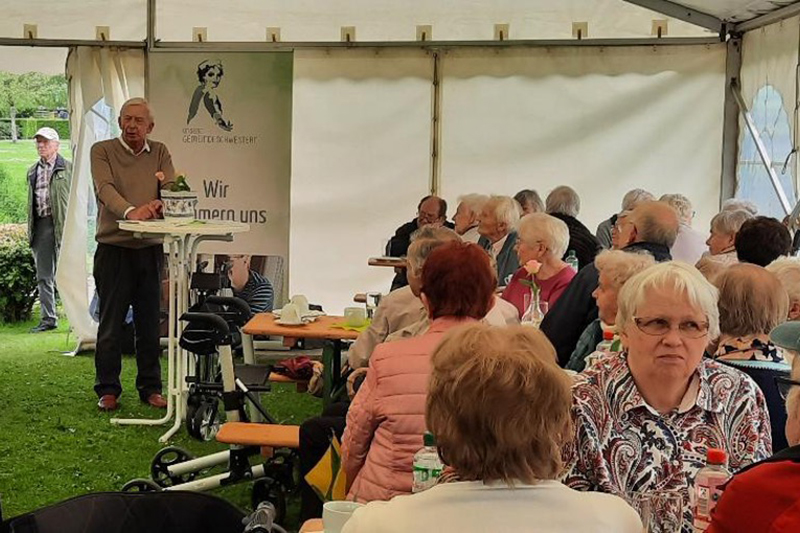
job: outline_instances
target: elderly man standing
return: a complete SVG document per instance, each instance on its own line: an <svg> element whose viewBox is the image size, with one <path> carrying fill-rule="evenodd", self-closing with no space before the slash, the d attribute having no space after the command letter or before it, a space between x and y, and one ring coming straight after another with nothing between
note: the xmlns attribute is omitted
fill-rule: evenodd
<svg viewBox="0 0 800 533"><path fill-rule="evenodd" d="M520 208L518 203L512 198L508 196L491 196L485 203L480 215L478 230L481 236L478 242L496 261L497 277L499 286L506 286L515 272L519 267L519 260L515 250L517 237L516 226L520 217Z"/></svg>
<svg viewBox="0 0 800 533"><path fill-rule="evenodd" d="M580 269L593 263L595 257L601 248L600 243L587 227L577 219L580 208L580 199L576 191L567 186L558 186L551 191L546 200L546 213L559 219L566 223L568 227L570 238L567 250L573 250L577 257Z"/></svg>
<svg viewBox="0 0 800 533"><path fill-rule="evenodd" d="M53 128L43 127L34 136L39 157L39 161L28 169L28 238L34 256L41 312L40 323L30 331L36 333L57 328L57 320L55 298L55 281L56 265L62 237L65 216L67 211L72 175L72 164L59 154L60 141L58 133Z"/></svg>
<svg viewBox="0 0 800 533"><path fill-rule="evenodd" d="M564 366L568 362L572 352L576 347L581 334L588 325L598 318L598 309L592 294L599 284L599 274L596 265L592 263L581 269L553 307L545 316L541 328L556 349L560 365ZM674 243L679 227L678 217L674 209L664 202L643 202L619 222L617 230L619 248L626 252L649 252L658 262L671 260L670 249Z"/></svg>
<svg viewBox="0 0 800 533"><path fill-rule="evenodd" d="M423 198L418 205L417 217L411 221L400 226L387 244L386 250L387 256L398 257L405 256L411 241L411 235L420 228L429 225L439 226L443 225L453 230L453 224L446 221L447 202L436 196L430 195ZM396 274L391 286L391 291L408 285L406 272L404 268L395 269Z"/></svg>
<svg viewBox="0 0 800 533"><path fill-rule="evenodd" d="M159 313L163 246L159 239L137 239L130 233L119 229L117 220L144 220L161 217L160 188L172 183L175 174L170 154L165 144L147 139L155 124L149 104L143 98L133 98L123 104L118 121L122 131L119 138L98 142L91 148L91 167L98 203L98 217L96 237L98 244L94 259L94 276L98 292L100 317L95 359L96 377L94 389L99 398L98 407L106 411L116 410L122 389L120 381L121 363L121 328L129 306L133 305L138 374L136 384L140 400L154 407L165 408L167 403L161 394L162 387L160 366Z"/></svg>
<svg viewBox="0 0 800 533"><path fill-rule="evenodd" d="M458 198L458 206L455 215L453 216L454 228L456 232L464 242L471 242L476 243L480 240L480 235L478 231L479 220L479 216L484 205L489 198L485 195L475 194L469 194Z"/></svg>

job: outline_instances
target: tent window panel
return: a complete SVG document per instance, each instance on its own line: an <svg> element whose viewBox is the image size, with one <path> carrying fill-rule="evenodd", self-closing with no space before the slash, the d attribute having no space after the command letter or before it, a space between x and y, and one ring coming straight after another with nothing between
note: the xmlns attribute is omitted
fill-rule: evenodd
<svg viewBox="0 0 800 533"><path fill-rule="evenodd" d="M772 162L772 167L777 175L790 204L794 205L796 200L793 159L789 159L789 164L785 164L792 150L792 137L789 116L784 105L784 101L779 91L774 86L767 84L758 89L751 106L751 115ZM758 206L760 214L783 219L785 213L756 148L756 143L747 129L743 127L743 136L738 165L738 174L736 197L752 201Z"/></svg>

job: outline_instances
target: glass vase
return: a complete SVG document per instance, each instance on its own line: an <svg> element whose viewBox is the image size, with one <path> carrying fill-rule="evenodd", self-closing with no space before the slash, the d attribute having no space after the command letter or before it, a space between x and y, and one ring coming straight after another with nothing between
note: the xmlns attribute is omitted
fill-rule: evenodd
<svg viewBox="0 0 800 533"><path fill-rule="evenodd" d="M540 296L539 291L533 290L524 294L523 301L525 311L524 312L521 319L521 324L528 326L539 327L548 309L548 302L540 300Z"/></svg>

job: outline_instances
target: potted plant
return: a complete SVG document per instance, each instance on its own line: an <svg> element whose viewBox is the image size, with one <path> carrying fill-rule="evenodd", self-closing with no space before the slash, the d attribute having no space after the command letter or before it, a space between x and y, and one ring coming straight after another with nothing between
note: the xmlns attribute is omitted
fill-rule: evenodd
<svg viewBox="0 0 800 533"><path fill-rule="evenodd" d="M195 217L195 211L198 200L198 196L196 192L192 191L186 180L185 174L178 174L175 180L169 188L161 190L161 197L163 204L163 211L164 219L168 221L180 221L193 220Z"/></svg>

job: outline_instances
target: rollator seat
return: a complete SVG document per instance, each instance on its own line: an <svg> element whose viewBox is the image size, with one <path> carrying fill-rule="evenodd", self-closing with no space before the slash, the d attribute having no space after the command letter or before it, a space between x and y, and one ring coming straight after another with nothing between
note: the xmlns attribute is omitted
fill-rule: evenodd
<svg viewBox="0 0 800 533"><path fill-rule="evenodd" d="M295 449L299 448L299 432L300 426L293 425L264 424L240 422L229 422L222 425L216 436L218 442L229 444L275 448L290 448Z"/></svg>

